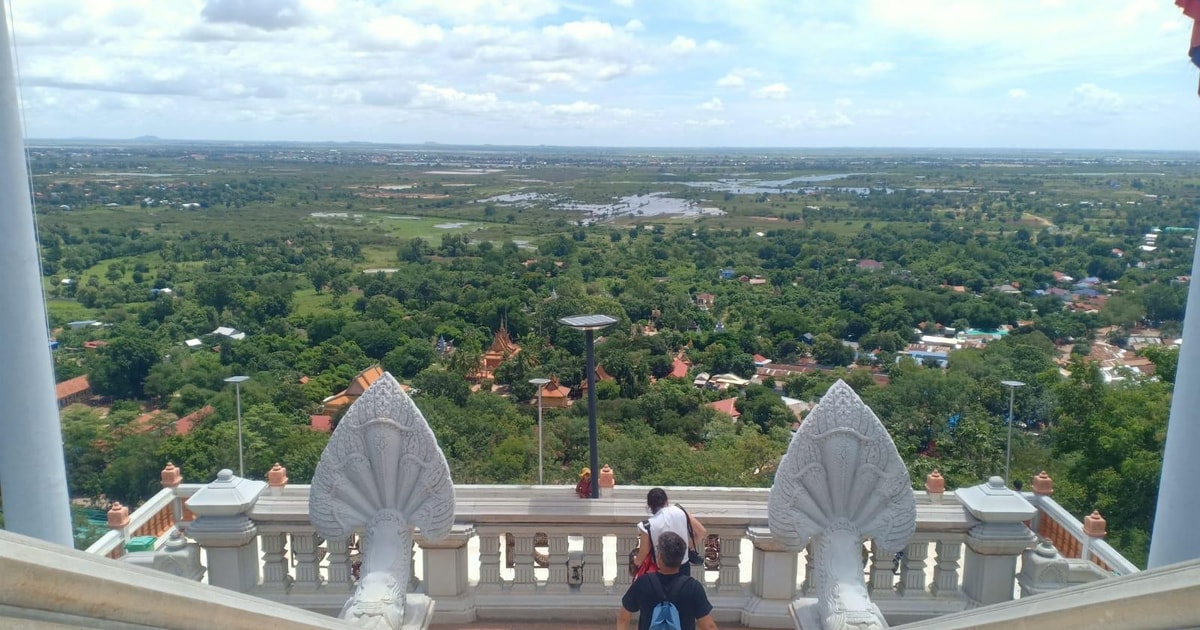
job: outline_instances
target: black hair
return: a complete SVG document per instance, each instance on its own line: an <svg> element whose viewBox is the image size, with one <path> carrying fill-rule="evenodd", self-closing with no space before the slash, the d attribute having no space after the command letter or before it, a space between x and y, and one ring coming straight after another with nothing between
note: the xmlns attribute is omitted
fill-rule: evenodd
<svg viewBox="0 0 1200 630"><path fill-rule="evenodd" d="M652 514L656 514L661 509L667 505L668 499L666 492L661 488L654 488L647 493L647 502Z"/></svg>
<svg viewBox="0 0 1200 630"><path fill-rule="evenodd" d="M672 569L678 569L682 564L687 551L687 543L677 534L670 531L661 533L656 548L658 556L658 561L661 566Z"/></svg>

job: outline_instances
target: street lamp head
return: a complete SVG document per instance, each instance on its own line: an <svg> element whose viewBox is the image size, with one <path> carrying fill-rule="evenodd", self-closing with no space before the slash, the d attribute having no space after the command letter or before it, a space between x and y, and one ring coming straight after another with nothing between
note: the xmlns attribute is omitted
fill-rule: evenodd
<svg viewBox="0 0 1200 630"><path fill-rule="evenodd" d="M617 319L607 315L599 314L590 314L559 318L558 323L580 330L597 330L605 328L618 322Z"/></svg>
<svg viewBox="0 0 1200 630"><path fill-rule="evenodd" d="M532 378L534 379L529 379L528 383L536 385L540 387L550 382L550 379L546 378Z"/></svg>
<svg viewBox="0 0 1200 630"><path fill-rule="evenodd" d="M1000 383L1005 386L1015 388L1025 386L1024 382L1013 380L1005 380Z"/></svg>
<svg viewBox="0 0 1200 630"><path fill-rule="evenodd" d="M241 375L231 376L222 380L228 383L241 383L246 381L250 379L250 376Z"/></svg>

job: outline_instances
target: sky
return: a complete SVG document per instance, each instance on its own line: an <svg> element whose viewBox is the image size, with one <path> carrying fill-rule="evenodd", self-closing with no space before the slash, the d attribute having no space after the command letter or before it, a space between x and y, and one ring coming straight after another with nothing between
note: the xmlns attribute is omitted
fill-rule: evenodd
<svg viewBox="0 0 1200 630"><path fill-rule="evenodd" d="M1200 150L1198 74L1186 56L1192 22L1169 0L368 0L9 0L27 134L31 138L131 138L148 134L169 139L597 146L750 147L958 147Z"/></svg>

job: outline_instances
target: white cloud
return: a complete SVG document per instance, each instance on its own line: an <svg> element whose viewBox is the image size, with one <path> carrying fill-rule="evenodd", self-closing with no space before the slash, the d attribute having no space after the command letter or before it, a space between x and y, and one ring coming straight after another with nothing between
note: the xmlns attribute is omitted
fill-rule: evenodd
<svg viewBox="0 0 1200 630"><path fill-rule="evenodd" d="M721 78L716 81L716 86L727 88L739 88L744 86L747 79L752 79L757 78L762 75L759 71L753 68L735 68Z"/></svg>
<svg viewBox="0 0 1200 630"><path fill-rule="evenodd" d="M1092 83L1084 83L1073 90L1069 105L1074 109L1078 109L1083 111L1107 114L1114 114L1122 112L1125 108L1125 100L1121 95L1114 91L1102 88Z"/></svg>
<svg viewBox="0 0 1200 630"><path fill-rule="evenodd" d="M751 92L751 96L761 99L781 100L787 97L791 90L785 83L773 83L760 88Z"/></svg>
<svg viewBox="0 0 1200 630"><path fill-rule="evenodd" d="M305 24L310 18L298 0L208 0L201 11L201 17L206 21L216 23L238 23L268 31L287 29Z"/></svg>
<svg viewBox="0 0 1200 630"><path fill-rule="evenodd" d="M634 6L636 0L612 0L615 5L626 8L630 8Z"/></svg>
<svg viewBox="0 0 1200 630"><path fill-rule="evenodd" d="M813 138L855 144L1090 146L1185 148L1200 146L1200 124L1167 131L1162 110L1183 99L1178 70L1186 74L1186 30L1191 24L1172 3L1159 0L1020 0L1009 3L967 3L954 0L865 0L861 3L724 1L722 11L680 0L568 3L558 0L300 0L11 0L30 134L36 137L130 137L150 133L168 137L588 144L711 143L775 144ZM1116 115L1104 135L1087 136L1064 116ZM1007 110L1043 123L1036 134L1014 135L1014 124L997 122ZM781 140L779 128L836 130L837 136L810 134ZM824 104L805 99L816 94L830 95Z"/></svg>
<svg viewBox="0 0 1200 630"><path fill-rule="evenodd" d="M682 54L694 51L697 47L697 41L691 38L677 35L668 46L669 51L676 54Z"/></svg>
<svg viewBox="0 0 1200 630"><path fill-rule="evenodd" d="M795 115L788 114L773 122L779 128L788 130L803 129L817 130L849 127L855 124L847 115L839 111L819 112L813 108Z"/></svg>
<svg viewBox="0 0 1200 630"><path fill-rule="evenodd" d="M451 3L444 0L406 0L394 9L406 15L433 20L446 21L457 23L478 23L499 22L516 23L531 22L537 19L557 13L561 3L557 0L455 0Z"/></svg>
<svg viewBox="0 0 1200 630"><path fill-rule="evenodd" d="M690 127L715 128L727 126L730 124L727 120L715 117L711 117L703 120L689 119L685 120L684 124Z"/></svg>
<svg viewBox="0 0 1200 630"><path fill-rule="evenodd" d="M596 113L601 110L600 106L596 104L584 101L577 101L564 105L551 105L547 107L547 111L552 114L575 115L580 115Z"/></svg>
<svg viewBox="0 0 1200 630"><path fill-rule="evenodd" d="M851 70L852 75L859 78L869 78L885 74L895 69L896 65L891 62L885 62L877 61L870 64L854 66Z"/></svg>
<svg viewBox="0 0 1200 630"><path fill-rule="evenodd" d="M427 49L444 41L444 31L439 25L418 23L403 16L393 15L374 19L368 22L365 27L367 38L362 41L365 47L381 50L404 50L409 51Z"/></svg>
<svg viewBox="0 0 1200 630"><path fill-rule="evenodd" d="M717 80L716 85L728 88L736 88L744 86L745 82L745 78L731 73Z"/></svg>

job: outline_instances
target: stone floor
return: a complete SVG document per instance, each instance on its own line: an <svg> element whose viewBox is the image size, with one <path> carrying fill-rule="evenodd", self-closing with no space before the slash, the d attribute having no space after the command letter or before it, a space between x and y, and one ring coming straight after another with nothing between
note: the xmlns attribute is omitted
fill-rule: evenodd
<svg viewBox="0 0 1200 630"><path fill-rule="evenodd" d="M465 625L435 624L430 626L430 630L602 630L612 630L614 623L598 624L580 624L572 622L545 623L513 622L481 622Z"/></svg>
<svg viewBox="0 0 1200 630"><path fill-rule="evenodd" d="M603 624L589 623L561 622L554 623L550 622L533 623L525 622L479 622L465 625L436 624L430 625L430 630L612 630L613 626L618 624L612 622ZM741 625L720 624L722 630L743 628ZM633 628L637 628L637 624L630 624Z"/></svg>

